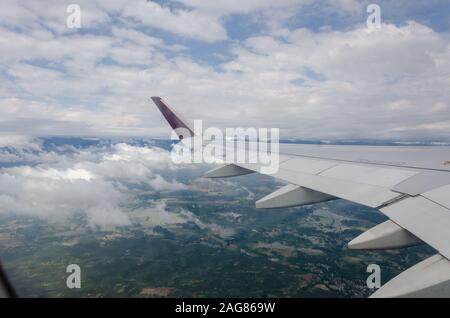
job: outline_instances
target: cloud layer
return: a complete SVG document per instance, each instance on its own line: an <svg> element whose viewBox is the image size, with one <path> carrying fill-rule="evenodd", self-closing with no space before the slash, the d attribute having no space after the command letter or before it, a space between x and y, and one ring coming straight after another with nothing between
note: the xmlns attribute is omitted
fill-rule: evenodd
<svg viewBox="0 0 450 318"><path fill-rule="evenodd" d="M88 226L95 227L125 226L130 225L129 206L135 200L133 189L137 187L144 191L167 192L187 189L187 186L174 180L167 180L160 174L165 170L172 170L180 168L171 164L169 152L159 148L138 147L122 143L111 146L93 147L81 150L65 146L52 150L43 149L39 143L30 142L20 147L12 147L0 148L0 158L2 166L13 163L13 167L0 168L0 214L7 215L11 214L33 216L51 220L62 220L78 215L85 217ZM156 204L155 211L161 212L163 206Z"/></svg>
<svg viewBox="0 0 450 318"><path fill-rule="evenodd" d="M44 8L39 1L9 1L3 1L0 16L0 135L112 135L169 136L169 129L148 98L153 95L161 95L189 118L206 120L209 124L221 127L249 126L282 128L282 137L319 138L374 138L420 140L448 140L450 129L450 36L445 24L436 25L430 22L427 15L420 16L416 11L425 5L415 1L401 1L397 6L381 1L383 24L381 30L369 30L365 25L367 1L284 0L280 1L248 0L238 2L190 0L169 1L117 0L77 1L82 9L82 29L66 28L66 5L58 1L48 1ZM436 2L430 1L425 7L428 11L440 8ZM445 10L435 14L445 16Z"/></svg>

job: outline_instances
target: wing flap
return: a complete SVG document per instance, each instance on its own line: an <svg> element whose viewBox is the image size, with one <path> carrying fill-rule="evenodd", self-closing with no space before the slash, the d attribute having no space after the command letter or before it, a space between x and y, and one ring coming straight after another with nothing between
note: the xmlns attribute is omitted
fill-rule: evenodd
<svg viewBox="0 0 450 318"><path fill-rule="evenodd" d="M380 211L396 223L410 232L437 250L441 254L450 260L450 210L421 196L416 197L410 197L383 208Z"/></svg>
<svg viewBox="0 0 450 318"><path fill-rule="evenodd" d="M276 177L295 184L320 192L351 201L371 207L376 208L398 197L399 194L382 187L336 179L327 177L312 175L280 168L279 172L276 175Z"/></svg>
<svg viewBox="0 0 450 318"><path fill-rule="evenodd" d="M405 297L434 297L449 297L450 281L450 261L441 255L437 254L415 265L394 278L383 286L370 297L372 298Z"/></svg>
<svg viewBox="0 0 450 318"><path fill-rule="evenodd" d="M344 199L371 207L376 208L381 206L401 196L402 195L387 188L379 186L367 184L327 177L320 175L315 175L294 170L292 166L287 167L291 169L285 169L285 163L282 163L277 173L272 176L293 184L336 197ZM240 163L236 165L258 172L260 166L257 164L243 164Z"/></svg>
<svg viewBox="0 0 450 318"><path fill-rule="evenodd" d="M450 185L446 185L427 192L422 195L424 197L443 206L448 209L450 209Z"/></svg>
<svg viewBox="0 0 450 318"><path fill-rule="evenodd" d="M333 161L321 160L310 159L298 157L290 157L290 159L282 163L283 169L289 170L316 175L322 172L335 166L337 163Z"/></svg>
<svg viewBox="0 0 450 318"><path fill-rule="evenodd" d="M385 168L374 166L351 164L339 164L319 174L323 176L343 180L351 181L359 183L367 184L389 188L393 187L397 184L417 174L417 172L405 169Z"/></svg>
<svg viewBox="0 0 450 318"><path fill-rule="evenodd" d="M446 185L450 184L450 173L439 171L425 170L412 177L396 185L393 189L395 191L410 195L411 196L416 196L433 190Z"/></svg>

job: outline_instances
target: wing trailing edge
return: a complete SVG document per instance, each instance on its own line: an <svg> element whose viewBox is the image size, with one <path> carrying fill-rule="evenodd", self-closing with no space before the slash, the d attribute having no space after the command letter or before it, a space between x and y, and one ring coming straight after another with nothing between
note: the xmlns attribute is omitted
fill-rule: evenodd
<svg viewBox="0 0 450 318"><path fill-rule="evenodd" d="M387 298L414 297L427 298L431 297L435 298L440 297L449 297L450 285L450 261L441 255L437 254L419 263L398 275L383 286L370 297L373 298Z"/></svg>

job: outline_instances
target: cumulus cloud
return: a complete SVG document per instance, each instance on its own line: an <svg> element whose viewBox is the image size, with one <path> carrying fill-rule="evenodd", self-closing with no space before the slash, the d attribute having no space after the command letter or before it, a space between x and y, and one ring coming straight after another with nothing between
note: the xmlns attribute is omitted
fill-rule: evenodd
<svg viewBox="0 0 450 318"><path fill-rule="evenodd" d="M162 201L154 201L151 207L144 208L133 211L133 219L139 224L148 227L152 227L161 226L166 227L175 226L189 222L197 221L197 218L190 212L186 210L182 209L176 212L172 212L168 210L166 202Z"/></svg>
<svg viewBox="0 0 450 318"><path fill-rule="evenodd" d="M225 227L215 223L206 223L200 220L195 214L188 210L182 208L178 208L172 211L168 209L166 202L162 200L152 202L152 207L134 210L132 213L133 220L142 226L153 228L159 226L174 230L176 231L177 227L187 223L194 224L202 230L209 231L212 235L224 238L228 238L232 236L236 233L236 229Z"/></svg>
<svg viewBox="0 0 450 318"><path fill-rule="evenodd" d="M126 6L122 14L125 17L136 19L144 25L159 28L180 35L209 42L224 40L227 38L227 32L220 22L218 18L210 15L204 14L196 10L172 9L160 5L151 1L134 1L133 5ZM208 32L204 32L207 28Z"/></svg>
<svg viewBox="0 0 450 318"><path fill-rule="evenodd" d="M268 36L247 39L245 47L236 49L237 58L223 67L228 70L242 73L254 78L248 87L242 86L243 91L252 87L258 89L258 94L266 99L261 107L265 116L271 111L273 116L277 116L275 108L266 101L274 99L269 95L279 97L283 107L283 118L291 116L296 118L296 122L290 121L292 132L296 131L299 136L311 137L328 135L336 138L362 136L373 138L421 138L446 137L436 131L429 131L423 135L413 133L404 135L393 133L396 127L409 125L412 131L419 123L439 121L439 117L449 115L445 110L449 106L450 96L445 88L450 70L449 47L449 39L447 35L440 34L427 27L410 21L406 26L383 25L382 31L378 32L362 27L347 31L335 31L315 32L305 29L290 31L278 39Z"/></svg>
<svg viewBox="0 0 450 318"><path fill-rule="evenodd" d="M72 31L66 27L66 20L68 16L66 10L69 3L56 0L48 0L44 3L40 1L24 1L4 0L2 3L2 9L0 13L0 24L13 28L18 28L29 31L41 30L41 26L45 26L46 28L58 33L66 33ZM92 28L110 22L110 18L95 2L83 0L80 0L76 3L83 7L83 24L87 27Z"/></svg>
<svg viewBox="0 0 450 318"><path fill-rule="evenodd" d="M307 0L281 0L277 1L265 0L244 0L237 2L233 1L221 0L212 1L204 0L179 0L179 2L202 11L211 12L215 12L218 14L247 13L258 11L280 9L292 8L311 3L313 1Z"/></svg>
<svg viewBox="0 0 450 318"><path fill-rule="evenodd" d="M226 238L235 235L235 230L217 224L204 222L192 212L182 207L168 207L166 201L159 199L155 200L152 195L163 192L165 196L170 192L185 190L196 191L185 184L167 177L167 171L177 173L190 170L191 166L180 166L172 163L169 152L160 148L139 146L123 143L112 143L106 140L83 140L93 142L91 146L77 147L66 144L55 146L50 139L41 139L0 147L0 216L14 215L39 218L51 222L65 222L75 217L79 220L83 220L85 225L93 229L108 229L136 224L145 228L163 227L174 230L186 223L193 224L215 236ZM250 194L252 193L244 188Z"/></svg>
<svg viewBox="0 0 450 318"><path fill-rule="evenodd" d="M0 135L0 147L13 146L20 146L22 147L26 145L30 145L30 137L26 136L16 135Z"/></svg>
<svg viewBox="0 0 450 318"><path fill-rule="evenodd" d="M19 164L25 159L34 161L33 165L22 165L0 168L0 214L13 214L35 216L53 220L68 218L77 214L84 215L89 226L125 226L131 224L126 205L133 201L133 193L129 186L138 185L147 190L158 191L176 191L186 189L186 185L176 181L167 180L157 172L167 169L178 169L171 162L168 152L158 148L137 147L121 143L111 146L100 146L79 150L62 148L55 152L47 151L38 143L31 143L25 146L13 148L16 154L15 158L4 156L11 152L11 148L1 148L0 157L2 163L6 162Z"/></svg>
<svg viewBox="0 0 450 318"><path fill-rule="evenodd" d="M399 23L384 23L381 30L368 30L365 25L364 1L290 1L216 1L184 0L159 3L152 1L80 1L81 7L86 9L88 22L82 31L63 30L66 9L52 2L46 4L47 11L34 1L22 3L7 1L0 17L0 133L19 135L101 135L170 136L170 130L149 100L149 96L162 95L182 113L193 119L203 119L210 124L224 128L232 126L280 127L283 137L328 138L448 139L450 115L449 109L450 37L448 32L439 32L421 22L403 20ZM308 6L318 10L318 16L336 19L335 15L360 13L344 28L334 28L330 25L320 29L320 21L297 27L297 22L309 17L303 10ZM383 16L393 16L398 8L383 2ZM248 23L235 26L233 18L243 16ZM417 1L401 2L410 11ZM252 24L255 20L264 21L270 28Z"/></svg>
<svg viewBox="0 0 450 318"><path fill-rule="evenodd" d="M78 213L86 215L90 226L128 225L130 222L127 216L119 207L125 196L110 183L99 180L87 180L82 177L87 171L73 170L69 172L40 169L33 171L32 167L4 169L0 174L0 186L2 194L0 196L0 214L11 213L22 215L36 216L54 220L62 219ZM71 174L70 178L67 173Z"/></svg>

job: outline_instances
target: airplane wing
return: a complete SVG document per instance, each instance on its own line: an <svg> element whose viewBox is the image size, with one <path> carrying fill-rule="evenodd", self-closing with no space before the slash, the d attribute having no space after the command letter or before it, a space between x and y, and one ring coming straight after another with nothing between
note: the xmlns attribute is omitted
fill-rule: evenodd
<svg viewBox="0 0 450 318"><path fill-rule="evenodd" d="M307 205L339 198L347 200L380 210L389 220L371 229L357 237L348 244L350 249L377 250L399 248L422 244L428 244L436 250L437 254L408 269L390 281L371 296L374 297L450 297L450 149L446 147L405 147L314 145L280 144L279 151L280 162L278 171L270 176L286 181L289 184L256 202L256 208L278 208ZM205 177L230 177L261 171L260 164L244 163L233 163L225 165L206 173ZM173 129L182 128L194 132L160 97L152 98L164 115Z"/></svg>

